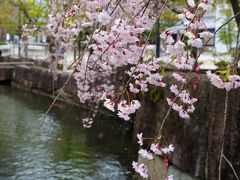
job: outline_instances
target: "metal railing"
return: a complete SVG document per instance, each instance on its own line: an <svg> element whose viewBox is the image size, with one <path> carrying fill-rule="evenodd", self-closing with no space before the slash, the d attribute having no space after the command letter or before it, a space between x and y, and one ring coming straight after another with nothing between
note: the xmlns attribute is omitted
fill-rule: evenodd
<svg viewBox="0 0 240 180"><path fill-rule="evenodd" d="M47 59L49 56L49 45L46 43L26 44L20 43L18 44L11 43L4 45L0 45L0 49L2 53L2 56L22 57L26 58L35 59Z"/></svg>

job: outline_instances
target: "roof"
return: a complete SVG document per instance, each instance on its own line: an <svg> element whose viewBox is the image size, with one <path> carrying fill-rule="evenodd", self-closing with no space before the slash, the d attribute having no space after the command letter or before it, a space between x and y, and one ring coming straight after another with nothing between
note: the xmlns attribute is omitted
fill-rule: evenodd
<svg viewBox="0 0 240 180"><path fill-rule="evenodd" d="M216 27L216 16L212 14L210 14L203 17L203 18L205 25L206 26L202 26L198 29L215 29ZM180 32L180 33L186 29L186 26L185 26L183 21L179 21L176 25L168 28L166 30L173 33Z"/></svg>

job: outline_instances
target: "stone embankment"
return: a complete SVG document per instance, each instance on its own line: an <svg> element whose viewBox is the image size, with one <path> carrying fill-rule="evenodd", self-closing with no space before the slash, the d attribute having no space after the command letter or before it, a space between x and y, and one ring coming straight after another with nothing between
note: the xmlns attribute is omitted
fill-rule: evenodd
<svg viewBox="0 0 240 180"><path fill-rule="evenodd" d="M43 68L38 66L31 66L21 65L14 68L12 76L12 85L31 91L35 93L42 94L49 96L56 96L70 75L70 73L66 73L59 71L52 72L50 69ZM61 94L60 98L62 98L66 101L72 101L76 100L75 103L77 102L77 89L75 81L73 77L72 77L66 85L62 93Z"/></svg>
<svg viewBox="0 0 240 180"><path fill-rule="evenodd" d="M49 69L49 63L47 62L28 59L16 59L8 57L0 57L0 82L5 81L11 81L12 85L31 91L35 93L42 94L49 96L56 96L59 91L63 86L65 82L70 75L70 73L66 73L58 70L54 72ZM66 101L72 101L77 99L77 89L75 81L73 76L66 85L63 92L61 94L63 95L59 98L63 98Z"/></svg>
<svg viewBox="0 0 240 180"><path fill-rule="evenodd" d="M14 59L7 58L3 57L0 57L0 82L10 81L12 79L12 75L14 67L21 64L24 65L31 65L34 63L29 61L28 62L18 61L14 62Z"/></svg>
<svg viewBox="0 0 240 180"><path fill-rule="evenodd" d="M196 103L196 109L189 120L184 120L180 118L176 112L172 111L169 116L163 129L163 134L168 144L174 144L175 148L171 161L174 166L178 167L178 170L172 172L175 174L174 180L195 179L218 180L218 171L221 139L223 131L224 106L225 96L225 91L216 88L212 86L204 74L195 74L190 79L189 89L197 86L197 90L192 90L191 94L199 99ZM159 128L169 107L166 102L166 97L174 97L168 89L169 88L161 88L161 99L155 103L151 101L147 94L142 101L142 107L138 110L134 124L134 128L135 134L142 131L145 137L153 138L158 134ZM238 151L240 148L240 89L230 91L228 105L226 131L224 141L224 154L232 164L239 176L240 176L240 154ZM222 180L232 180L236 179L232 170L225 160L223 160L222 171ZM180 176L184 172L192 176L180 178ZM168 79L167 82L172 81L172 79Z"/></svg>

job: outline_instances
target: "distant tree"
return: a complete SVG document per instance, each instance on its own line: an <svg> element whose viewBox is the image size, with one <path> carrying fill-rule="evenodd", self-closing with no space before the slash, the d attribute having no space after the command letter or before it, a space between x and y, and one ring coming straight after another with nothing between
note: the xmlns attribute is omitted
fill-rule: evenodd
<svg viewBox="0 0 240 180"><path fill-rule="evenodd" d="M21 29L22 25L27 24L31 26L35 25L39 27L46 24L46 21L48 17L48 1L44 0L37 1L35 0L7 0L9 1L4 0L0 0L0 9L1 7L0 16L0 25L5 28L9 32L13 34L21 34Z"/></svg>
<svg viewBox="0 0 240 180"><path fill-rule="evenodd" d="M227 24L227 25L223 27L221 31L220 31L218 36L220 41L227 45L228 50L229 52L233 49L235 44L236 44L237 34L238 31L236 22L235 21L231 21L231 22ZM225 22L233 16L232 8L231 7L229 3L227 3L222 6L220 11L221 15L220 19L222 23Z"/></svg>

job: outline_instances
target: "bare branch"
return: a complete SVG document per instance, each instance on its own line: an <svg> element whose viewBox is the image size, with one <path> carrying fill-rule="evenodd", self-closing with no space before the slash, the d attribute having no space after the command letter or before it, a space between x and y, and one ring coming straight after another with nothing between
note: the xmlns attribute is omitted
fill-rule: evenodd
<svg viewBox="0 0 240 180"><path fill-rule="evenodd" d="M224 138L226 126L227 118L228 102L228 96L229 94L227 90L226 93L225 99L224 112L223 127L222 135L220 143L220 156L219 160L218 175L218 180L221 180L221 171L222 161L224 149Z"/></svg>
<svg viewBox="0 0 240 180"><path fill-rule="evenodd" d="M239 178L237 174L235 169L232 164L226 157L223 153L223 158L224 158L231 168L237 180L239 180Z"/></svg>

